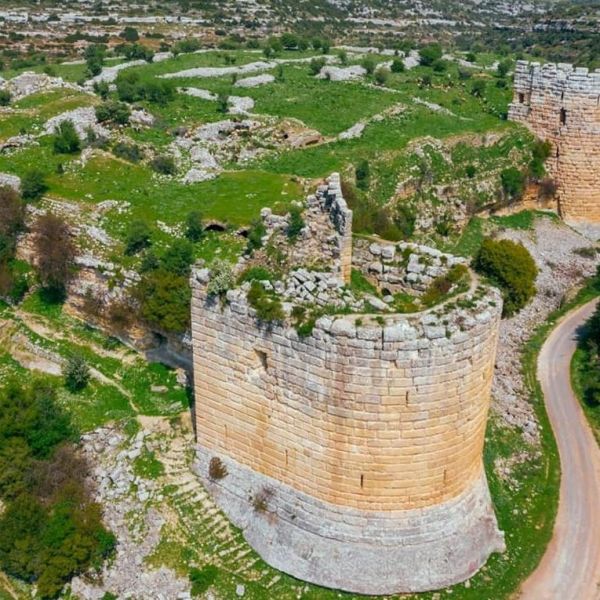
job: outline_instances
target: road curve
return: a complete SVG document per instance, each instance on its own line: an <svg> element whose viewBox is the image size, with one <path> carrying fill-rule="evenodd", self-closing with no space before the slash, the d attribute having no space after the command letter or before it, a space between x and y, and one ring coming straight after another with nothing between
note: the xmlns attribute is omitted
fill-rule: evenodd
<svg viewBox="0 0 600 600"><path fill-rule="evenodd" d="M600 451L570 382L570 363L577 344L576 331L593 313L597 299L573 311L560 321L543 346L538 358L538 376L544 395L546 407L559 449L561 466L561 478L559 508L552 539L538 567L524 583L519 596L520 600L597 600L600 596Z"/></svg>

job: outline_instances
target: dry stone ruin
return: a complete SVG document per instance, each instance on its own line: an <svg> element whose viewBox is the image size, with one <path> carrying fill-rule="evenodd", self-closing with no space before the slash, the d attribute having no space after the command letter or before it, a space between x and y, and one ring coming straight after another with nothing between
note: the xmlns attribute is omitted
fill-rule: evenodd
<svg viewBox="0 0 600 600"><path fill-rule="evenodd" d="M502 303L498 290L481 285L460 259L418 245L357 239L352 248L351 215L341 192L339 177L335 174L307 200L303 215L306 224L295 244L286 240L289 268L278 280L259 282L272 297L280 298L286 317L273 322L261 322L249 299L250 282L242 283L220 296L210 293L214 273L199 267L192 274L192 319L196 403L197 471L225 513L242 529L248 541L269 564L302 580L357 593L380 594L438 589L470 578L486 561L491 552L504 550L503 535L498 529L483 468L482 454ZM399 313L393 300L398 293L413 298L417 306L429 289L458 268L469 281L458 293L454 283L439 303L413 312ZM266 228L265 245L275 245L289 219L264 210L262 216ZM362 296L348 284L355 269L381 293ZM312 330L300 332L293 324L299 309L319 311ZM253 264L254 258L244 258L235 269L237 276Z"/></svg>
<svg viewBox="0 0 600 600"><path fill-rule="evenodd" d="M516 65L514 97L509 109L509 118L522 123L529 127L538 137L551 143L552 153L547 163L550 175L554 178L558 186L557 198L559 214L568 221L579 221L600 222L600 70L591 72L586 68L576 68L568 64L543 64L520 61Z"/></svg>

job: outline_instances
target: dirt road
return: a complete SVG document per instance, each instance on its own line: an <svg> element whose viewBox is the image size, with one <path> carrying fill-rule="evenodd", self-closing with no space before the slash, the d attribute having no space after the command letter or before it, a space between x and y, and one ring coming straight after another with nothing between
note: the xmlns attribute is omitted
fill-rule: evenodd
<svg viewBox="0 0 600 600"><path fill-rule="evenodd" d="M591 315L595 307L596 300L574 311L561 321L543 346L538 359L538 375L544 394L546 406L559 449L561 465L560 501L553 537L539 566L523 584L519 598L523 600L597 600L600 595L600 451L570 383L570 362L576 347L576 331Z"/></svg>

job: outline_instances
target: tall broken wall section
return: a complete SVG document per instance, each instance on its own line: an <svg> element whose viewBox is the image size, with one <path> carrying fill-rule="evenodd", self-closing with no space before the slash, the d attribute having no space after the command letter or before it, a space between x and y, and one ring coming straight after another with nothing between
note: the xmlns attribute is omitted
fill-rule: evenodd
<svg viewBox="0 0 600 600"><path fill-rule="evenodd" d="M557 196L559 213L568 221L581 221L600 222L600 69L592 72L585 68L576 68L567 64L541 64L518 61L515 72L514 98L509 108L509 119L523 123L540 138L552 143L552 153L547 163L549 174L558 184Z"/></svg>
<svg viewBox="0 0 600 600"><path fill-rule="evenodd" d="M226 304L207 296L205 275L197 272L193 281L192 317L199 472L225 512L242 528L247 539L268 563L292 575L325 586L368 594L437 589L466 579L484 564L490 553L503 548L488 492L481 460L502 301L497 291L489 288L469 292L461 301L413 315L385 315L385 321L366 315L321 316L311 335L301 338L289 324L260 325L241 288L227 292ZM210 478L209 460L216 455L227 465L228 475L217 481ZM264 499L262 511L256 511L256 498Z"/></svg>

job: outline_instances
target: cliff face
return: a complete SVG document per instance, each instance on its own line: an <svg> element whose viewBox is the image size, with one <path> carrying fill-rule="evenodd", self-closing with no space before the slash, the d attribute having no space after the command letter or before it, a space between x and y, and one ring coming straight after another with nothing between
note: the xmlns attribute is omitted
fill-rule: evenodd
<svg viewBox="0 0 600 600"><path fill-rule="evenodd" d="M543 64L518 61L515 73L514 98L509 110L509 118L527 125L539 138L552 143L552 154L547 164L550 174L558 183L558 211L568 221L581 221L600 222L600 70L592 72L584 68L578 68L565 64Z"/></svg>
<svg viewBox="0 0 600 600"><path fill-rule="evenodd" d="M229 516L244 529L247 539L269 563L297 577L323 585L363 593L387 593L433 589L461 581L475 572L493 551L503 548L502 536L497 529L482 466L482 454L501 305L498 291L474 285L456 300L416 314L344 314L321 316L310 334L301 338L288 319L267 326L259 321L247 297L247 286L228 291L225 303L207 293L211 274L205 269L194 273L192 312L199 473ZM377 263L400 281L400 267L391 265L400 246L372 246L373 253L390 257ZM340 251L332 262L330 277L347 278L349 251ZM407 257L409 270L445 269L452 258L430 250L428 265L435 259L445 267L427 267ZM331 201L331 187L325 188L309 204L326 212L344 203ZM211 481L209 463L216 456L227 466L228 476ZM332 217L332 230L322 234L343 236ZM414 286L415 273L407 273L407 282ZM256 511L258 497L263 510Z"/></svg>

